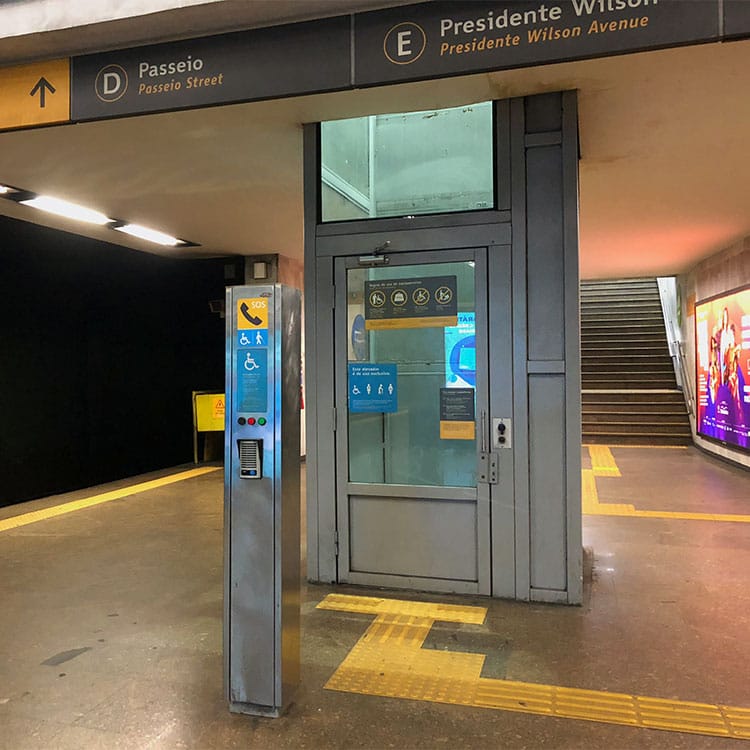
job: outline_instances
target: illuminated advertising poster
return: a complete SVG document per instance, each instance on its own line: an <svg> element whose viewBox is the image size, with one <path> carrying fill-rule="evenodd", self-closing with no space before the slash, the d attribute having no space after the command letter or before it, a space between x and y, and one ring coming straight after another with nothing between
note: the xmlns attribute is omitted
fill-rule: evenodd
<svg viewBox="0 0 750 750"><path fill-rule="evenodd" d="M457 325L446 327L444 333L446 388L474 388L476 384L475 312L460 312L458 316Z"/></svg>
<svg viewBox="0 0 750 750"><path fill-rule="evenodd" d="M750 451L750 287L698 303L695 310L696 338L697 430L698 434Z"/></svg>

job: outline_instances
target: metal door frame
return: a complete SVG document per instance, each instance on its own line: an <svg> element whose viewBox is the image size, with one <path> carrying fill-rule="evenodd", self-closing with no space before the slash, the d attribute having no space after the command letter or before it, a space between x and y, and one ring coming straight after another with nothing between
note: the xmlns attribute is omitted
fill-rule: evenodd
<svg viewBox="0 0 750 750"><path fill-rule="evenodd" d="M476 488L409 485L366 484L349 482L347 360L348 340L347 275L349 270L361 268L356 255L337 258L334 265L334 369L336 424L335 432L336 478L336 516L338 547L337 581L347 583L490 595L492 589L491 550L492 535L490 485L477 481ZM358 489L362 494L374 497L429 497L434 500L449 499L476 503L476 525L477 581L352 572L350 568L350 537L349 496L357 493ZM474 261L475 321L477 336L477 382L476 386L477 456L489 439L488 431L490 422L488 278L487 257L488 248L484 246L459 249L424 251L404 251L390 255L391 267ZM507 325L508 339L512 333L509 319Z"/></svg>
<svg viewBox="0 0 750 750"><path fill-rule="evenodd" d="M336 460L332 435L335 427L333 382L334 260L339 257L371 253L389 239L389 254L405 251L488 247L490 322L490 393L493 417L513 417L512 449L499 451L499 483L491 487L492 541L492 596L580 604L582 599L579 327L578 302L578 119L575 91L539 94L495 103L496 208L485 211L319 223L320 181L319 124L304 125L305 243L305 285L308 376L308 575L311 581L334 583L338 579L335 546L336 518ZM540 330L547 341L555 336L564 342L563 352L530 350L529 343ZM554 317L544 320L551 301L557 301ZM512 324L512 339L506 342L507 320ZM552 447L557 461L550 463L548 448ZM533 430L529 422L532 411L537 415Z"/></svg>

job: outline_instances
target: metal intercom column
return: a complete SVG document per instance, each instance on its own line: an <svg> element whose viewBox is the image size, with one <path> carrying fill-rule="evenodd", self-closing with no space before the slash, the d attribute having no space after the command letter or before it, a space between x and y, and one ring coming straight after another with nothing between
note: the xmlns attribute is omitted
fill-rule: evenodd
<svg viewBox="0 0 750 750"><path fill-rule="evenodd" d="M300 291L277 285L228 287L226 301L227 341L226 391L227 419L225 434L225 565L224 628L225 681L230 710L234 712L277 717L288 704L299 679L300 647L299 617L300 589Z"/></svg>

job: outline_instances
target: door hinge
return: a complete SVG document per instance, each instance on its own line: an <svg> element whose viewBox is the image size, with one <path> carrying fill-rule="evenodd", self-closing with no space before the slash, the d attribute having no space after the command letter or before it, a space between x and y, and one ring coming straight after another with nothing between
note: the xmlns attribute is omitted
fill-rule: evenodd
<svg viewBox="0 0 750 750"><path fill-rule="evenodd" d="M337 410L335 406L332 410L332 426L333 432L336 432L337 428Z"/></svg>
<svg viewBox="0 0 750 750"><path fill-rule="evenodd" d="M339 555L339 535L338 531L334 531L334 542L335 556L338 557Z"/></svg>
<svg viewBox="0 0 750 750"><path fill-rule="evenodd" d="M498 454L493 452L481 452L479 458L479 468L478 475L479 481L493 485L498 483Z"/></svg>

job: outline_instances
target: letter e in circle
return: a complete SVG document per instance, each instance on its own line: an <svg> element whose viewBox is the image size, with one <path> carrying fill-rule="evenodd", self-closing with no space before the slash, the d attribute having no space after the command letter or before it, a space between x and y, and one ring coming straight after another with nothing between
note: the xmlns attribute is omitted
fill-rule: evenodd
<svg viewBox="0 0 750 750"><path fill-rule="evenodd" d="M427 45L426 33L422 27L412 22L402 22L392 27L385 35L383 46L385 56L392 64L403 65L413 63L421 57Z"/></svg>

